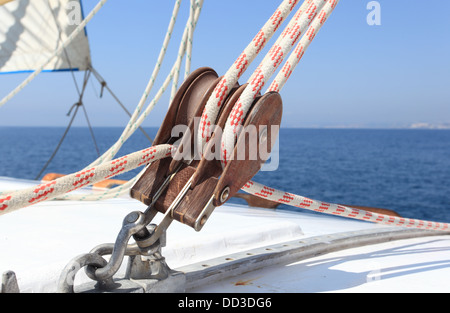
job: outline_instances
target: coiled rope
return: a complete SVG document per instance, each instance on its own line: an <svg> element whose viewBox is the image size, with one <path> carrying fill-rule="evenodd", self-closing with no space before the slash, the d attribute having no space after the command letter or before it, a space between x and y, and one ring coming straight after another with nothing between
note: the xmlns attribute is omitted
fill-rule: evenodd
<svg viewBox="0 0 450 313"><path fill-rule="evenodd" d="M248 100L259 92L265 83L275 70L269 67L278 68L284 56L291 48L308 26L308 29L279 73L270 85L269 90L280 91L318 31L336 6L339 0L306 0L297 12L285 30L250 79L249 92ZM112 161L106 162L37 186L5 195L0 197L0 214L4 214L45 200L52 199L58 196L111 177L143 165L171 155L175 148L169 145L158 145L122 157ZM242 186L242 190L257 196L281 203L309 210L356 219L395 226L411 227L431 230L446 231L450 229L449 224L391 216L319 201L282 191L251 181ZM200 124L201 129L200 135L197 139L201 146L208 141L208 127L215 121L214 114L217 116L220 106L231 89L281 23L293 9L298 1L292 0L285 0L279 7L257 35L232 66L216 88L206 105ZM245 105L247 97L242 97L232 112L229 119L233 120L234 124L226 122L232 127L243 120L246 114ZM233 132L233 128L228 127L228 132ZM129 133L124 131L125 137Z"/></svg>

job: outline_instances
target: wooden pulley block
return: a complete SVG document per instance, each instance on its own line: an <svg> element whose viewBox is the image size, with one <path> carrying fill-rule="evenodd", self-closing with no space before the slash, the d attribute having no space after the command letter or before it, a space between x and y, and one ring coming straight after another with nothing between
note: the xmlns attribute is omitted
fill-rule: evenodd
<svg viewBox="0 0 450 313"><path fill-rule="evenodd" d="M220 80L212 69L202 68L192 73L181 86L170 107L162 126L157 135L154 144L171 143L181 143L173 156L155 162L149 165L144 174L131 190L131 196L148 205L152 205L158 212L166 213L169 209L172 218L190 226L199 231L211 214L215 207L220 206L235 194L249 180L259 171L264 163L269 157L274 142L273 138L277 138L282 112L282 101L280 95L274 91L256 97L245 119L243 126L243 131L239 133L231 158L224 169L218 157L222 133L227 119L234 105L238 100L247 85L240 86L236 84L224 101L215 124L215 129L201 156L195 155L187 151L195 151L195 147L187 145L194 145L196 130L195 117L200 117L206 103ZM182 121L190 128L181 139L172 137L170 129ZM252 136L246 129L250 129L257 132ZM261 155L260 151L267 151L266 155ZM261 149L260 145L265 145L265 149Z"/></svg>
<svg viewBox="0 0 450 313"><path fill-rule="evenodd" d="M174 97L170 105L167 113L163 121L153 142L153 145L166 144L172 144L181 138L172 136L172 129L177 125L191 125L195 117L200 117L205 104L202 101L211 94L218 81L218 75L214 70L208 67L202 67L192 72L185 80L179 88ZM171 158L164 158L150 164L145 172L130 190L131 197L140 201L148 206L152 201L152 197L158 190L162 184L169 176L169 167L171 162Z"/></svg>
<svg viewBox="0 0 450 313"><path fill-rule="evenodd" d="M239 191L245 183L253 177L267 160L277 137L282 113L282 101L280 95L274 91L256 98L245 120L244 129L256 129L256 136L252 136L256 141L249 140L251 134L245 131L241 132L234 147L232 159L228 161L224 169L219 160L211 158L204 154L199 164L186 170L193 173L191 178L186 182L190 187L174 209L173 217L179 221L192 227L199 232L213 211L215 207L222 205ZM206 148L207 153L214 150L212 146L212 138ZM268 154L262 154L251 155L254 150L259 151L264 150ZM225 119L224 123L228 114L219 116L219 125L221 125L221 119ZM226 105L235 105L231 101ZM265 145L265 149L260 149L261 145ZM240 93L247 86L243 85ZM229 112L230 108L224 108Z"/></svg>

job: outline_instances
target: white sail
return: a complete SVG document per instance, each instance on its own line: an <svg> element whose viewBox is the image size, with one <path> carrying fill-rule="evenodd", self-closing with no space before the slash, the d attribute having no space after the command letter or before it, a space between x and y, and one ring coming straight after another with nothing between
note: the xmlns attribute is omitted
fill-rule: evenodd
<svg viewBox="0 0 450 313"><path fill-rule="evenodd" d="M80 0L0 0L0 73L9 73L34 71L57 50L83 19ZM91 63L89 44L86 32L80 32L73 42L69 45L45 67L43 71L86 70Z"/></svg>

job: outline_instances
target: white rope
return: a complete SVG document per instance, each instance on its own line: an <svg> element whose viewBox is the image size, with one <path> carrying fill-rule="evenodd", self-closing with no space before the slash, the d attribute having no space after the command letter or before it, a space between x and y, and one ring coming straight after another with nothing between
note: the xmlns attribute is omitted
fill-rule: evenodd
<svg viewBox="0 0 450 313"><path fill-rule="evenodd" d="M181 0L176 0L168 28L154 68L152 72L151 76L137 106L136 107L125 128L120 136L116 142L105 152L99 158L89 165L90 166L102 163L105 160L112 159L116 154L125 142L133 133L133 125L135 125L137 119L141 113L144 105L147 100L150 93L153 87L160 70L161 66L166 54L167 49L171 39L173 31L177 18L179 10L181 4ZM137 125L135 128L138 129Z"/></svg>
<svg viewBox="0 0 450 313"><path fill-rule="evenodd" d="M185 66L185 72L184 77L186 80L186 77L190 74L191 70L192 53L193 43L193 39L195 27L194 22L195 8L197 4L195 0L191 0L190 11L189 26L188 33L187 48Z"/></svg>
<svg viewBox="0 0 450 313"><path fill-rule="evenodd" d="M138 128L151 112L166 90L176 71L179 71L186 48L186 42L188 34L187 27L186 27L183 34L177 58L171 70L160 88L145 110L143 112L142 110L152 88L161 64L162 59L167 49L168 41L165 41L160 54L161 58L157 62L155 69L136 109L123 132L117 141L99 158L89 166L102 163L105 160L112 159L126 141ZM197 24L203 2L203 0L199 0L197 6L194 19L194 25ZM169 41L173 28L173 24L174 18L172 17L166 37Z"/></svg>
<svg viewBox="0 0 450 313"><path fill-rule="evenodd" d="M179 71L186 49L186 43L188 39L190 21L187 22L182 38L178 52L177 59L173 65L171 70L160 88L145 110L142 113L142 108L150 92L160 68L166 51L168 46L173 29L180 4L180 0L177 0L173 12L166 36L157 63L147 86L136 109L123 132L119 138L102 156L85 168L97 165L114 157L126 141L140 126L148 116L167 89L173 78L174 73ZM108 190L101 194L95 193L88 195L81 195L68 194L63 196L62 199L79 200L98 200L116 197L126 193L143 173L144 169L135 177L125 184ZM195 9L193 21L194 29L198 21L204 0L198 0Z"/></svg>
<svg viewBox="0 0 450 313"><path fill-rule="evenodd" d="M108 0L102 0L98 2L98 3L85 19L78 25L75 29L66 39L61 46L58 47L48 59L44 62L18 86L0 101L0 107L7 103L11 99L24 88L37 76L42 72L45 67L51 62L53 58L60 54L75 38L85 27L90 20L94 17L107 1Z"/></svg>
<svg viewBox="0 0 450 313"><path fill-rule="evenodd" d="M193 36L194 32L201 9L204 0L191 0L190 13L188 21L185 28L186 37L183 36L182 44L179 51L178 55L181 56L180 62L176 70L173 74L172 82L172 86L169 104L171 103L177 91L178 87L179 76L181 68L181 62L185 54L186 55L185 76L189 74L190 70Z"/></svg>

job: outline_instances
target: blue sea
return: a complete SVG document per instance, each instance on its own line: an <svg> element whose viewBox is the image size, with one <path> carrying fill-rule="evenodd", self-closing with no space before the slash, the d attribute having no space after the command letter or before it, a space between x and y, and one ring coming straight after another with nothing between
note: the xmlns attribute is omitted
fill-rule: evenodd
<svg viewBox="0 0 450 313"><path fill-rule="evenodd" d="M450 222L450 130L352 129L281 129L279 140L279 167L274 171L259 172L253 180L272 187L318 200L343 204L369 206L394 210L406 217L445 222ZM5 176L34 180L52 154L66 128L44 127L0 127L0 176ZM88 128L75 128L71 128L56 155L44 173L69 173L76 172L97 158L97 152ZM93 131L99 149L102 153L119 138L122 128L97 127ZM137 131L123 147L118 156L130 153L148 147L150 143L143 134ZM146 132L153 138L158 128L145 128ZM124 180L132 177L137 171L133 171L118 177ZM300 210L292 207L282 206L287 209Z"/></svg>

